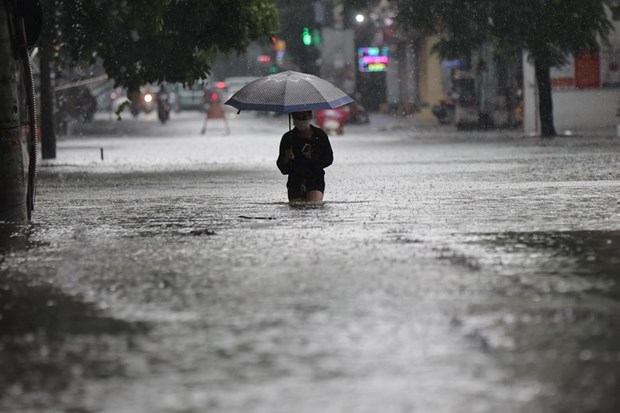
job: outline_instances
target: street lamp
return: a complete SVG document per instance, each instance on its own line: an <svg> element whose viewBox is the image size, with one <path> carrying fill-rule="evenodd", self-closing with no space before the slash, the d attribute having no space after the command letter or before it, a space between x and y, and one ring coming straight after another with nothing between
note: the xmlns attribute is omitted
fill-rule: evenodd
<svg viewBox="0 0 620 413"><path fill-rule="evenodd" d="M357 14L355 17L356 21L359 23L363 23L365 19L365 16L362 14Z"/></svg>

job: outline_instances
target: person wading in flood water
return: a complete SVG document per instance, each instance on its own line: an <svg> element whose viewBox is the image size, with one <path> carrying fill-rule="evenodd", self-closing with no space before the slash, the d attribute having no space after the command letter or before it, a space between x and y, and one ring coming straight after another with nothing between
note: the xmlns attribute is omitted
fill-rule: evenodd
<svg viewBox="0 0 620 413"><path fill-rule="evenodd" d="M283 135L280 144L277 165L282 174L288 175L287 185L289 202L293 203L303 201L322 202L325 190L324 169L333 163L333 152L327 134L321 129L310 124L312 117L312 111L292 112L294 128Z"/></svg>

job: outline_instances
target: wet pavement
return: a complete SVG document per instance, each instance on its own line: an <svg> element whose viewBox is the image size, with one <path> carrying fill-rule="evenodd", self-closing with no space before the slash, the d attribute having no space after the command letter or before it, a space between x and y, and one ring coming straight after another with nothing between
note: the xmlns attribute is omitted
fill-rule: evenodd
<svg viewBox="0 0 620 413"><path fill-rule="evenodd" d="M200 114L183 113L161 126L151 117L112 122L103 117L58 143L58 159L44 162L40 170L37 208L32 226L0 225L0 412L172 412L620 412L620 141L610 136L575 136L544 140L511 131L459 132L446 128L375 116L370 127L350 126L343 136L331 136L336 162L326 170L327 191L323 205L290 206L286 201L285 179L274 166L280 137L287 128L286 118L257 118L246 112L230 121L231 136L214 120L202 137Z"/></svg>

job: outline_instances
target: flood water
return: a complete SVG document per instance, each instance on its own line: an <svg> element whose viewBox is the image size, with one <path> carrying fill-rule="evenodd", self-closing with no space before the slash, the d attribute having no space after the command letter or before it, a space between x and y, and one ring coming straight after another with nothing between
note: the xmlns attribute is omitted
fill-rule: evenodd
<svg viewBox="0 0 620 413"><path fill-rule="evenodd" d="M512 132L458 133L447 128L413 127L402 122L378 119L368 127L353 126L331 139L336 161L326 171L327 185L324 204L292 206L286 202L285 178L275 167L279 138L287 128L286 118L258 118L245 114L231 120L229 137L212 124L206 137L198 134L203 120L197 115L182 115L161 127L153 119L125 120L121 125L100 120L96 130L58 142L58 160L46 161L40 170L38 201L32 226L2 225L0 243L0 411L5 412L521 412L620 412L620 169L620 141L606 136L576 136L545 141Z"/></svg>

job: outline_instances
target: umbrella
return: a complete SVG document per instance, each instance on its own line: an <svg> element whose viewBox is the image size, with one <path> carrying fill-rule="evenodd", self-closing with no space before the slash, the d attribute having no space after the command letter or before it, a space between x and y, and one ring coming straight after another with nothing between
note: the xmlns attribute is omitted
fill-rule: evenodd
<svg viewBox="0 0 620 413"><path fill-rule="evenodd" d="M249 110L283 112L292 112L322 109L332 109L353 102L352 98L335 86L327 81L313 75L292 71L287 71L266 76L249 83L234 94L224 103L240 110Z"/></svg>

